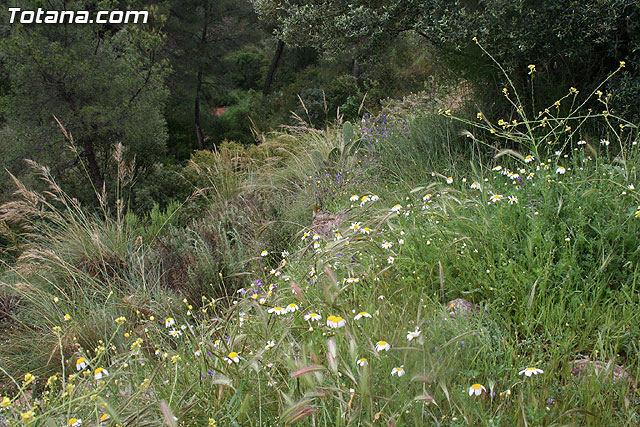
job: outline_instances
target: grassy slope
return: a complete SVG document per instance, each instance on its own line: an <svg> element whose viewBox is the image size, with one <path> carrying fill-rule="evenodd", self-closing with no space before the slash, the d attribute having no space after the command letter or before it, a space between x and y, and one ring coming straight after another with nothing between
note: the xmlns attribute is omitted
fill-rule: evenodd
<svg viewBox="0 0 640 427"><path fill-rule="evenodd" d="M76 417L89 424L105 414L123 425L172 425L221 425L282 425L299 420L299 425L637 425L639 397L631 381L611 381L611 375L573 376L573 360L584 358L623 365L630 376L637 377L639 328L637 279L639 215L636 190L638 161L637 128L592 135L554 119L529 123L531 139L523 138L522 127L496 126L484 121L455 124L446 116L420 115L409 109L363 123L352 135L348 127L322 130L289 129L289 136L273 137L254 152L228 146L189 172L208 179L210 209L202 220L185 228L146 226L131 218L118 220L84 216L79 208L52 206L48 222L33 221L41 236L4 282L24 299L8 343L0 352L3 367L14 380L5 382L10 419L35 420L36 425L58 425ZM312 204L340 214L342 225L330 236L315 236L309 225ZM478 127L489 130L487 144L509 140L518 149L490 161L479 139L456 137L461 127L482 134ZM179 284L166 280L167 249L171 244L185 268ZM477 314L452 316L444 303L462 297L478 305ZM244 289L227 297L215 290L226 284ZM529 378L518 373L528 366L545 371ZM483 386L480 396L469 396L469 388L477 383ZM96 381L94 371L106 367L110 375ZM85 357L90 367L76 371L78 358ZM29 371L38 375L35 385L21 376ZM242 223L243 214L258 222L255 227ZM304 319L310 312L322 316L319 322ZM380 340L389 344L390 350L377 349ZM37 406L31 392L43 393ZM362 145L348 145L364 136Z"/></svg>

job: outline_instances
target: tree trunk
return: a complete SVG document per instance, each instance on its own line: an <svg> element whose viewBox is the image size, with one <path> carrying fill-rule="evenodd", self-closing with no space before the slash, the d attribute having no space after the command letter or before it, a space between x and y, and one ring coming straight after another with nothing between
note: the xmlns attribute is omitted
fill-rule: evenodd
<svg viewBox="0 0 640 427"><path fill-rule="evenodd" d="M197 78L197 84L195 102L195 124L198 146L200 150L204 150L204 140L201 127L200 118L200 105L201 91L203 71L201 66L198 71Z"/></svg>
<svg viewBox="0 0 640 427"><path fill-rule="evenodd" d="M359 77L360 71L358 59L356 58L353 59L352 72L352 76L356 78L357 80Z"/></svg>
<svg viewBox="0 0 640 427"><path fill-rule="evenodd" d="M90 176L96 187L96 191L101 191L104 183L96 157L94 149L93 144L88 138L84 137L82 139L82 143L84 151L84 155L87 161Z"/></svg>
<svg viewBox="0 0 640 427"><path fill-rule="evenodd" d="M267 96L269 93L274 79L275 73L278 67L284 50L285 44L280 38L278 41L276 50L270 66L265 80L265 84L263 90L263 96Z"/></svg>
<svg viewBox="0 0 640 427"><path fill-rule="evenodd" d="M200 150L204 150L204 140L201 127L200 114L201 91L203 80L203 66L201 61L198 68L196 89L195 106L194 110L195 117L194 119L196 131L198 146ZM207 9L205 9L205 14L201 37L199 45L200 62L203 54L204 47L207 42L208 18Z"/></svg>

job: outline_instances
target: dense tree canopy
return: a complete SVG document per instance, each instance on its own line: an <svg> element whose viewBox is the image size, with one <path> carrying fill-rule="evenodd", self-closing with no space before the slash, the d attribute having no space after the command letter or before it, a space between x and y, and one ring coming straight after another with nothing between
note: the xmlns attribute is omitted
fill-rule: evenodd
<svg viewBox="0 0 640 427"><path fill-rule="evenodd" d="M249 2L232 0L211 1L207 0L189 0L170 4L167 12L168 18L166 31L168 35L168 51L173 70L170 80L171 96L169 104L171 116L189 116L191 124L187 129L194 129L198 148L212 147L212 142L207 143L211 137L211 129L207 129L207 119L215 115L216 108L227 107L230 103L228 93L230 87L243 87L247 89L253 86L257 86L261 76L250 75L260 72L259 57L241 49L261 38L256 16ZM244 75L232 76L233 70L229 63L247 61Z"/></svg>
<svg viewBox="0 0 640 427"><path fill-rule="evenodd" d="M315 46L334 51L350 46L363 46L370 51L379 51L391 39L407 31L418 33L448 57L465 76L480 80L486 76L479 65L487 63L472 41L475 36L515 79L521 86L527 83L527 66L534 63L545 84L564 91L569 86L588 87L603 79L624 59L628 65L626 73L609 86L628 99L640 93L640 4L633 0L610 0L594 1L572 0L413 0L384 1L358 0L350 2L335 0L300 1L296 0L252 0L256 9L263 18L278 23L277 34L289 43ZM619 103L620 110L640 111L640 104ZM542 93L543 97L556 95Z"/></svg>
<svg viewBox="0 0 640 427"><path fill-rule="evenodd" d="M555 100L573 86L587 94L625 60L627 67L606 82L615 112L632 120L640 118L640 4L635 0L378 0L175 0L39 1L20 2L23 9L74 10L150 10L151 22L144 25L0 24L0 156L6 169L19 174L25 171L24 158L32 158L50 166L55 175L83 195L90 182L97 188L112 181L114 170L110 165L115 144L122 142L130 159L136 158L135 176L150 198L149 207L175 184L166 170L179 169L195 149L211 149L226 139L248 144L254 141L251 124L264 131L293 122L292 111L316 127L333 118L338 107L349 121L366 111L376 112L382 99L431 88L433 75L441 70L475 85L474 100L488 114L493 107L503 116L507 108L500 90L506 82L494 64L473 41L474 36L505 69L519 90L530 92L529 64L536 64L535 95L536 106ZM66 150L54 116L74 135L78 153ZM0 189L0 198L6 198L8 189ZM444 81L444 86L456 86L454 81ZM86 181L83 165L92 179Z"/></svg>
<svg viewBox="0 0 640 427"><path fill-rule="evenodd" d="M0 141L5 159L13 172L23 167L22 158L31 158L50 166L55 176L76 183L84 181L78 173L82 164L86 167L95 187L100 189L108 176L114 150L118 142L124 146L129 160L136 159L136 173L154 164L163 153L167 136L163 110L167 92L164 81L168 66L157 54L163 43L163 38L154 28L142 26L72 25L12 25L10 34L1 45L2 60L8 72L11 90L3 98L3 111L11 137ZM75 1L52 5L54 10L93 10L89 2ZM77 153L65 149L65 142L54 115L74 137Z"/></svg>

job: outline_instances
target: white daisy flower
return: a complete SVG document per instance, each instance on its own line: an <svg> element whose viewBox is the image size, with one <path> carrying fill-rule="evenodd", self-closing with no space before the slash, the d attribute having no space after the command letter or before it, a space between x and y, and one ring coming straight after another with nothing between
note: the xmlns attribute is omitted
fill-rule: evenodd
<svg viewBox="0 0 640 427"><path fill-rule="evenodd" d="M235 352L232 352L228 354L227 358L227 362L230 364L237 363L235 364L239 363L240 359L239 357L239 353Z"/></svg>
<svg viewBox="0 0 640 427"><path fill-rule="evenodd" d="M299 306L297 304L293 303L292 303L288 305L286 309L286 312L290 312L291 313L299 310Z"/></svg>
<svg viewBox="0 0 640 427"><path fill-rule="evenodd" d="M448 184L452 184L453 182L453 178L451 177L447 177L446 179L446 183Z"/></svg>
<svg viewBox="0 0 640 427"><path fill-rule="evenodd" d="M276 314L277 315L281 315L287 313L287 309L277 306L276 307L270 308L268 311L268 313Z"/></svg>
<svg viewBox="0 0 640 427"><path fill-rule="evenodd" d="M481 395L484 392L482 391L486 392L486 388L480 384L476 383L477 384L474 384L470 387L468 392L469 394L469 396L471 396L475 394L477 396Z"/></svg>
<svg viewBox="0 0 640 427"><path fill-rule="evenodd" d="M349 200L353 202L358 200L359 198L359 196L357 195L353 195L349 198L351 199Z"/></svg>
<svg viewBox="0 0 640 427"><path fill-rule="evenodd" d="M169 331L169 335L175 338L180 338L183 332L174 328Z"/></svg>
<svg viewBox="0 0 640 427"><path fill-rule="evenodd" d="M358 366L364 367L364 366L368 365L368 360L365 358L361 358L356 362Z"/></svg>
<svg viewBox="0 0 640 427"><path fill-rule="evenodd" d="M379 352L383 350L385 351L389 351L390 347L389 343L388 343L385 341L378 341L376 344L376 351Z"/></svg>
<svg viewBox="0 0 640 427"><path fill-rule="evenodd" d="M109 375L109 374L107 370L101 367L98 367L94 372L94 378L95 380L99 380Z"/></svg>
<svg viewBox="0 0 640 427"><path fill-rule="evenodd" d="M394 245L390 242L386 241L384 243L383 241L382 248L385 249L389 249Z"/></svg>
<svg viewBox="0 0 640 427"><path fill-rule="evenodd" d="M511 204L516 204L518 203L518 199L517 196L512 195L508 197L508 203Z"/></svg>
<svg viewBox="0 0 640 427"><path fill-rule="evenodd" d="M265 346L265 350L271 349L271 348L275 347L275 340L269 340Z"/></svg>
<svg viewBox="0 0 640 427"><path fill-rule="evenodd" d="M401 210L402 208L403 207L399 204L394 205L391 209L391 212L397 212Z"/></svg>
<svg viewBox="0 0 640 427"><path fill-rule="evenodd" d="M561 175L566 173L566 168L561 166L557 168L556 172L557 174L561 174Z"/></svg>
<svg viewBox="0 0 640 427"><path fill-rule="evenodd" d="M260 255L262 257L266 257L269 253L268 251L264 250L263 250Z"/></svg>
<svg viewBox="0 0 640 427"><path fill-rule="evenodd" d="M402 368L404 367L395 367L392 369L391 376L397 375L399 377L405 375L405 370Z"/></svg>
<svg viewBox="0 0 640 427"><path fill-rule="evenodd" d="M544 371L538 368L533 367L529 367L524 369L519 372L519 375L527 375L525 376L530 377L533 375L537 375L543 373L544 373Z"/></svg>
<svg viewBox="0 0 640 427"><path fill-rule="evenodd" d="M532 155L527 155L524 160L526 162L524 163L529 163L535 160L535 157Z"/></svg>
<svg viewBox="0 0 640 427"><path fill-rule="evenodd" d="M412 341L413 339L418 338L421 334L421 332L417 326L414 331L408 331L407 335L407 339L408 341Z"/></svg>
<svg viewBox="0 0 640 427"><path fill-rule="evenodd" d="M170 317L165 320L165 327L168 328L174 325L175 325L175 320L171 317Z"/></svg>
<svg viewBox="0 0 640 427"><path fill-rule="evenodd" d="M304 316L304 320L307 321L319 321L323 318L320 315L314 312L312 313L310 313Z"/></svg>
<svg viewBox="0 0 640 427"><path fill-rule="evenodd" d="M88 366L88 363L86 359L87 358L81 357L76 360L76 367L78 371L80 371L84 369Z"/></svg>
<svg viewBox="0 0 640 427"><path fill-rule="evenodd" d="M339 316L334 316L332 315L327 317L327 326L331 327L336 329L345 326L346 321L341 317Z"/></svg>
<svg viewBox="0 0 640 427"><path fill-rule="evenodd" d="M367 312L363 312L365 311L358 313L354 318L354 320L358 320L364 317L369 318L373 317Z"/></svg>

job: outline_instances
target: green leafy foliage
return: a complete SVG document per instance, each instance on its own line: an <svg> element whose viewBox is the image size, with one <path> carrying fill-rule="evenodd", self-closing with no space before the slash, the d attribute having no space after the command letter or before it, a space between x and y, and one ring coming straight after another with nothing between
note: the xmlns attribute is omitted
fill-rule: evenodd
<svg viewBox="0 0 640 427"><path fill-rule="evenodd" d="M78 185L76 196L85 196L92 193L90 183L99 189L106 180L112 184L116 173L112 159L118 142L125 147L127 163L135 158L137 163L136 174L141 174L152 166L162 155L167 136L163 108L167 93L164 81L167 70L167 63L159 58L158 51L162 46L163 38L152 24L147 27L141 25L106 28L101 29L92 25L12 25L11 32L1 45L1 54L10 76L11 90L3 95L4 116L16 139L3 140L3 144L14 144L11 168L15 172L23 172L22 158L29 158L48 164L56 177L65 183ZM74 10L87 8L83 1L55 3L52 8ZM75 147L68 147L54 117L74 136ZM80 179L84 174L84 168L89 171L90 182Z"/></svg>
<svg viewBox="0 0 640 427"><path fill-rule="evenodd" d="M95 189L98 210L87 206L57 184L57 172L30 161L46 191L14 178L15 199L0 206L0 235L4 259L0 268L0 411L7 424L66 425L92 424L153 425L637 425L640 327L638 281L640 216L638 124L617 114L622 107L632 113L633 100L617 104L606 85L627 95L635 93L633 53L627 63L618 63L621 46L633 46L634 34L604 54L599 48L635 26L636 5L620 0L586 4L489 0L478 2L359 2L354 3L254 1L257 10L288 44L305 31L316 46L345 49L333 55L332 66L314 50L285 48L280 76L266 96L258 94L267 51L242 38L245 4L186 2L183 17L173 5L169 35L180 47L171 59L185 77L172 88L172 155L190 159L184 166L154 157L152 170L132 187L137 171L127 146L114 144L112 168L116 183ZM435 78L418 94L381 102L383 110L372 112L381 97L425 76L415 69L436 67L428 54L410 58L419 41L401 34L412 30L464 62L483 51L487 56L470 77L486 82L485 69L499 68L496 96L464 84L442 87ZM213 150L190 151L195 111L178 106L198 99L203 110L201 130L215 131ZM602 81L566 87L576 66L594 57L603 61L584 67L585 79L607 72ZM555 49L580 29L595 37L593 43L548 54L537 49ZM227 55L217 56L212 36L234 30ZM295 105L295 115L277 132L259 132ZM375 44L405 62L362 57ZM243 123L251 113L257 116L251 137L261 143L248 145ZM108 117L98 104L89 105L85 119ZM1 135L14 142L23 137L11 125ZM215 64L230 72L222 78L208 68ZM572 63L561 71L552 64L561 58ZM537 54L535 65L514 55ZM17 150L3 145L1 153L16 156ZM402 65L409 64L405 75L393 82ZM64 142L83 141L63 131ZM494 97L507 107L486 105ZM544 29L534 11L549 21ZM125 37L123 28L106 34ZM468 36L482 29L472 45ZM552 102L539 103L559 90Z"/></svg>
<svg viewBox="0 0 640 427"><path fill-rule="evenodd" d="M32 417L39 422L67 422L67 418L97 419L107 413L113 421L158 423L175 418L187 424L263 425L294 422L338 425L387 423L406 424L550 424L564 420L600 426L637 422L634 385L638 372L638 318L637 267L640 257L635 237L640 230L637 189L638 129L630 124L619 133L583 140L564 126L542 140L538 132L570 118L550 115L528 122L532 133L482 120L471 120L449 114L415 114L412 109L393 108L375 119L320 129L293 127L253 148L227 142L214 152L198 151L185 171L186 178L202 191L201 218L185 225L173 222L180 209L175 203L143 220L130 213L120 223L82 214L79 206L60 211L48 204L48 216L27 222L44 230L21 259L21 266L2 276L8 290L21 298L11 320L18 320L0 354L7 381L8 418ZM320 174L333 168L345 169L368 180L328 181L324 191L313 185ZM496 152L491 139L481 142L467 136L488 126L497 141L509 139L515 148ZM24 204L5 206L3 213L26 214L33 194L24 190ZM326 211L305 215L321 194ZM47 397L36 408L26 391ZM588 119L612 124L615 117L599 114ZM37 388L25 368L42 378ZM541 144L555 153L541 158ZM436 144L449 133L448 148ZM319 220L329 224L329 234L319 228Z"/></svg>
<svg viewBox="0 0 640 427"><path fill-rule="evenodd" d="M521 92L528 84L526 65L535 64L541 74L537 95L539 103L544 104L556 99L571 86L589 87L598 83L618 66L620 60L628 61L628 74L625 80L611 84L611 90L628 88L629 82L637 80L640 12L637 3L631 0L610 0L593 3L572 0L558 1L547 0L534 2L499 0L477 1L444 1L418 2L414 0L346 3L339 1L316 1L306 2L271 0L253 0L254 6L262 18L277 22L278 35L292 44L317 46L333 51L356 48L367 52L382 51L391 40L406 32L414 32L427 40L447 58L451 64L468 79L476 84L488 106L497 99L490 96L498 91L486 90L487 84L493 84L492 89L505 84L502 80L495 81L495 68L474 46L472 38L477 37L488 49L509 73ZM638 114L638 105L631 106L628 98L621 98L618 110Z"/></svg>

